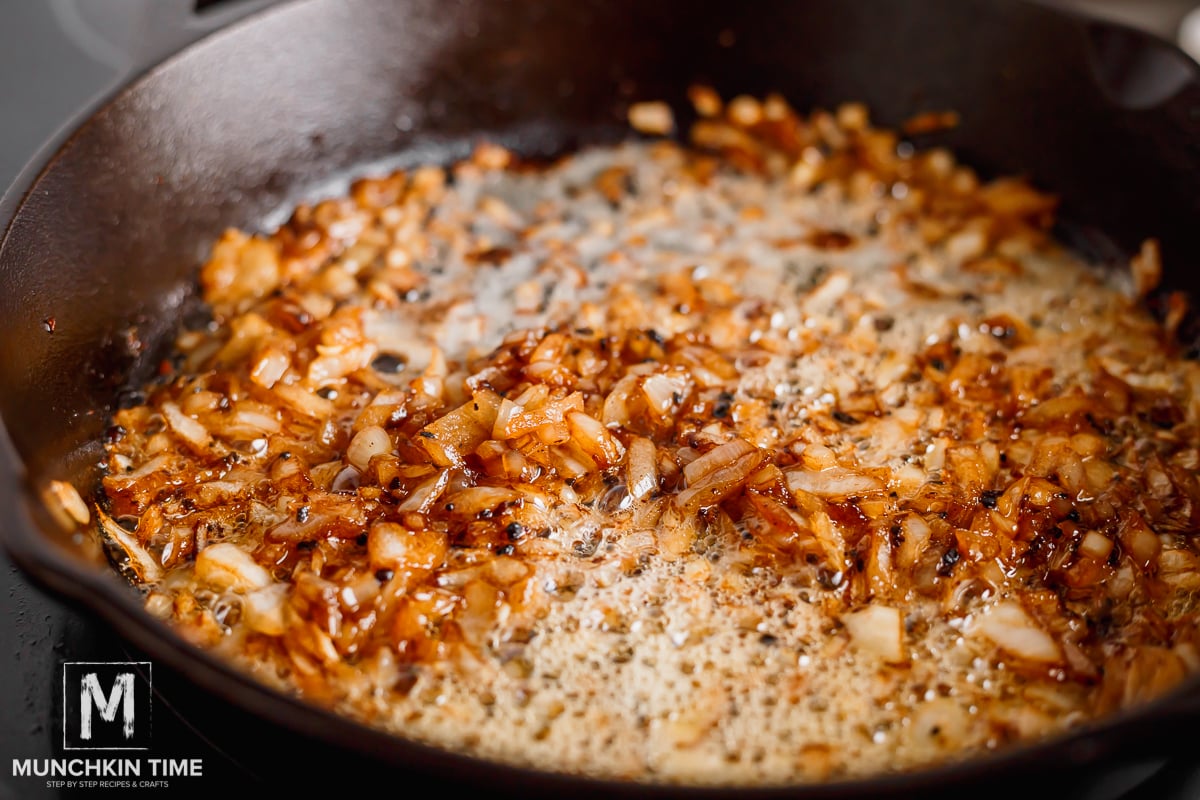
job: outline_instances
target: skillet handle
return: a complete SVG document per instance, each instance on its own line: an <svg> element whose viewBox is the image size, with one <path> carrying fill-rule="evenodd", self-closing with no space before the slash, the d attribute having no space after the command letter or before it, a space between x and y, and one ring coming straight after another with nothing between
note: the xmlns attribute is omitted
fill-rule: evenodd
<svg viewBox="0 0 1200 800"><path fill-rule="evenodd" d="M103 3L92 0L47 0L47 4L62 31L83 51L96 61L109 67L122 84L132 75L150 67L196 40L247 15L271 5L279 0L117 0Z"/></svg>
<svg viewBox="0 0 1200 800"><path fill-rule="evenodd" d="M141 35L134 45L132 54L134 69L143 69L155 64L195 41L254 12L273 4L279 0L136 0L143 8L140 16L142 21Z"/></svg>
<svg viewBox="0 0 1200 800"><path fill-rule="evenodd" d="M1192 58L1173 43L1143 31L1098 20L1085 21L1088 64L1095 82L1113 104L1128 111L1142 111L1166 103L1195 82L1200 69Z"/></svg>

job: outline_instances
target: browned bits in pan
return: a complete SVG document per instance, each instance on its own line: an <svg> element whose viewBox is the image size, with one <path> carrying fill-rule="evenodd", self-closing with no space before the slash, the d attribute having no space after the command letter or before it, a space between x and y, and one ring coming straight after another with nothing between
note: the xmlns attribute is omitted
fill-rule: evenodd
<svg viewBox="0 0 1200 800"><path fill-rule="evenodd" d="M1018 178L984 181L942 149L915 151L853 104L800 116L780 95L729 99L697 85L689 143L631 141L533 165L490 143L460 163L360 179L345 196L302 207L272 236L226 232L199 275L216 327L182 334L170 374L114 417L106 440L105 508L94 515L71 493L53 485L45 497L66 528L98 519L102 538L130 580L147 585L149 610L268 681L386 730L501 760L620 778L713 783L784 783L907 769L1043 736L1160 694L1200 666L1195 607L1200 585L1200 370L1169 347L1187 305L1167 296L1164 326L1136 305L1161 279L1158 246L1148 243L1125 276L1095 273L1049 238L1056 201ZM628 120L642 134L673 132L669 106L634 103ZM904 128L911 136L956 124L954 114L921 115Z"/></svg>

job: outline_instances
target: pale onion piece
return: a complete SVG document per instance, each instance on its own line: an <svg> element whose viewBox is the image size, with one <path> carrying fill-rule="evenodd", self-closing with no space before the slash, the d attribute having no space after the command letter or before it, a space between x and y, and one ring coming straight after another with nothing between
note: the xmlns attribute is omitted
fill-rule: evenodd
<svg viewBox="0 0 1200 800"><path fill-rule="evenodd" d="M661 135L669 135L674 129L675 124L672 110L666 103L659 101L633 103L630 107L628 113L628 120L631 127L644 134Z"/></svg>
<svg viewBox="0 0 1200 800"><path fill-rule="evenodd" d="M148 551L143 548L132 534L124 529L113 519L97 508L96 513L98 534L110 558L121 574L132 583L153 583L162 578L163 571L161 566Z"/></svg>
<svg viewBox="0 0 1200 800"><path fill-rule="evenodd" d="M344 355L329 348L318 348L320 354L309 363L306 373L306 380L310 385L319 386L334 381L370 363L370 359L360 364L361 359L355 359L355 352L352 348ZM322 349L329 352L320 352Z"/></svg>
<svg viewBox="0 0 1200 800"><path fill-rule="evenodd" d="M995 593L999 592L1009 584L1008 577L996 558L975 564L979 579L985 583Z"/></svg>
<svg viewBox="0 0 1200 800"><path fill-rule="evenodd" d="M751 475L748 481L748 487L756 490L762 492L768 491L783 479L783 473L776 465L768 463Z"/></svg>
<svg viewBox="0 0 1200 800"><path fill-rule="evenodd" d="M811 530L823 550L829 565L836 570L841 570L845 566L846 558L845 554L846 548L844 537L828 514L823 511L818 511L810 516L809 523Z"/></svg>
<svg viewBox="0 0 1200 800"><path fill-rule="evenodd" d="M344 585L340 594L340 599L343 605L349 609L365 608L375 602L381 592L381 583L378 577L370 572L363 572L358 578Z"/></svg>
<svg viewBox="0 0 1200 800"><path fill-rule="evenodd" d="M262 433L278 433L281 428L281 423L277 418L267 413L249 408L238 407L231 415L230 420L234 425L255 430Z"/></svg>
<svg viewBox="0 0 1200 800"><path fill-rule="evenodd" d="M690 552L699 532L698 518L696 514L683 513L675 504L667 504L655 529L655 539L659 549L659 556L669 561Z"/></svg>
<svg viewBox="0 0 1200 800"><path fill-rule="evenodd" d="M875 371L874 378L876 388L882 390L898 381L911 371L911 362L909 358L897 352L892 352L883 357Z"/></svg>
<svg viewBox="0 0 1200 800"><path fill-rule="evenodd" d="M565 375L569 375L558 362L550 361L536 361L527 365L524 370L529 379L540 381L546 383L554 383Z"/></svg>
<svg viewBox="0 0 1200 800"><path fill-rule="evenodd" d="M1111 597L1119 601L1126 599L1140 580L1135 575L1132 566L1125 562L1117 569L1105 583L1106 593Z"/></svg>
<svg viewBox="0 0 1200 800"><path fill-rule="evenodd" d="M947 445L947 440L944 438L938 438L933 444L931 448L927 450L924 460L924 465L929 472L936 472L942 470L945 464L945 460Z"/></svg>
<svg viewBox="0 0 1200 800"><path fill-rule="evenodd" d="M953 235L944 241L945 255L952 261L961 263L981 257L985 253L988 244L986 236L983 231L968 229Z"/></svg>
<svg viewBox="0 0 1200 800"><path fill-rule="evenodd" d="M264 296L277 286L281 278L281 268L279 254L274 243L265 239L248 237L242 232L230 229L226 231L214 247L211 258L202 268L200 278L206 302L216 305L233 304Z"/></svg>
<svg viewBox="0 0 1200 800"><path fill-rule="evenodd" d="M659 417L665 417L673 408L679 393L679 386L665 374L656 374L646 377L642 382L642 390L651 411Z"/></svg>
<svg viewBox="0 0 1200 800"><path fill-rule="evenodd" d="M718 115L722 112L723 104L719 94L711 87L700 85L694 85L688 88L688 97L696 112L703 117L713 117Z"/></svg>
<svg viewBox="0 0 1200 800"><path fill-rule="evenodd" d="M629 402L638 386L639 376L632 374L628 374L621 378L613 387L605 399L602 411L601 418L606 426L623 426L628 425L631 419L631 413Z"/></svg>
<svg viewBox="0 0 1200 800"><path fill-rule="evenodd" d="M1156 288L1161 281L1163 273L1159 243L1154 239L1148 239L1143 244L1138 254L1131 260L1130 265L1134 283L1135 294L1139 298L1143 298Z"/></svg>
<svg viewBox="0 0 1200 800"><path fill-rule="evenodd" d="M512 481L521 480L534 480L540 472L540 468L532 464L521 452L514 450L506 450L501 457L502 475Z"/></svg>
<svg viewBox="0 0 1200 800"><path fill-rule="evenodd" d="M470 582L480 578L487 569L487 565L477 565L469 567L458 569L440 571L436 578L436 583L439 588L446 589L460 590Z"/></svg>
<svg viewBox="0 0 1200 800"><path fill-rule="evenodd" d="M878 605L871 605L859 610L842 615L841 620L849 633L853 643L859 650L876 656L889 663L899 663L905 660L902 617L900 611L893 607Z"/></svg>
<svg viewBox="0 0 1200 800"><path fill-rule="evenodd" d="M407 391L401 390L385 390L376 395L367 406L401 406L405 404L408 395Z"/></svg>
<svg viewBox="0 0 1200 800"><path fill-rule="evenodd" d="M66 531L72 531L78 526L86 525L90 520L90 513L87 505L73 485L65 481L52 480L47 485L42 494L43 502L58 524Z"/></svg>
<svg viewBox="0 0 1200 800"><path fill-rule="evenodd" d="M903 497L909 497L916 494L926 482L928 476L922 468L912 463L905 463L893 471L889 486Z"/></svg>
<svg viewBox="0 0 1200 800"><path fill-rule="evenodd" d="M1139 567L1146 568L1156 561L1162 546L1162 542L1138 512L1131 512L1123 519L1119 534L1120 538L1125 549L1133 558Z"/></svg>
<svg viewBox="0 0 1200 800"><path fill-rule="evenodd" d="M446 556L447 542L444 534L434 530L413 531L393 522L377 522L369 529L367 545L368 556L372 569L389 568L395 570L430 570L442 565Z"/></svg>
<svg viewBox="0 0 1200 800"><path fill-rule="evenodd" d="M509 606L503 602L500 590L483 580L473 580L462 589L463 603L455 619L467 643L477 648L485 647L491 639L498 638L510 612Z"/></svg>
<svg viewBox="0 0 1200 800"><path fill-rule="evenodd" d="M277 583L246 593L242 603L242 621L250 630L269 636L282 636L285 631L285 602L288 594L289 586L285 583Z"/></svg>
<svg viewBox="0 0 1200 800"><path fill-rule="evenodd" d="M733 97L725 110L729 120L740 127L747 128L755 125L762 121L763 111L762 105L757 98L744 94Z"/></svg>
<svg viewBox="0 0 1200 800"><path fill-rule="evenodd" d="M274 347L268 347L258 358L251 368L249 377L252 382L264 388L270 389L280 380L291 366L291 360L288 354Z"/></svg>
<svg viewBox="0 0 1200 800"><path fill-rule="evenodd" d="M345 466L334 475L328 484L328 491L335 493L353 493L361 484L362 473L358 469L353 466ZM315 474L316 470L314 468L314 478L316 478ZM325 485L321 483L318 485Z"/></svg>
<svg viewBox="0 0 1200 800"><path fill-rule="evenodd" d="M913 567L927 548L933 531L928 524L919 514L909 513L901 524L901 531L903 539L897 551L896 558L900 567L908 569Z"/></svg>
<svg viewBox="0 0 1200 800"><path fill-rule="evenodd" d="M1095 434L1087 433L1079 433L1072 436L1070 441L1072 449L1080 456L1084 458L1088 458L1101 455L1107 451L1107 444L1103 437Z"/></svg>
<svg viewBox="0 0 1200 800"><path fill-rule="evenodd" d="M160 472L169 472L177 458L168 454L161 454L146 462L131 472L113 474L106 477L104 481L123 486L134 483L149 475Z"/></svg>
<svg viewBox="0 0 1200 800"><path fill-rule="evenodd" d="M542 434L552 441L565 441L569 436L569 430L565 425L566 418L571 412L584 412L583 395L578 391L565 397L536 404L536 396L523 401L519 396L514 402L522 408L508 417L503 429L493 428L492 438L503 440L515 438L524 434L536 432L541 428L563 424L563 428ZM497 410L497 420L502 412Z"/></svg>
<svg viewBox="0 0 1200 800"><path fill-rule="evenodd" d="M933 699L919 703L912 716L912 723L907 734L915 746L935 752L953 751L960 752L969 730L971 718L966 707L953 697L936 697Z"/></svg>
<svg viewBox="0 0 1200 800"><path fill-rule="evenodd" d="M832 468L838 466L835 453L829 448L823 445L811 444L806 446L801 454L801 458L804 468L810 471L818 471Z"/></svg>
<svg viewBox="0 0 1200 800"><path fill-rule="evenodd" d="M277 384L273 387L276 394L290 409L315 419L325 419L333 415L335 408L333 402L316 394L296 384Z"/></svg>
<svg viewBox="0 0 1200 800"><path fill-rule="evenodd" d="M550 392L549 387L543 384L534 383L512 400L518 405L532 408L538 408L549 400Z"/></svg>
<svg viewBox="0 0 1200 800"><path fill-rule="evenodd" d="M386 430L377 426L369 426L356 434L347 447L346 456L347 461L361 472L365 472L373 456L392 453L392 441Z"/></svg>
<svg viewBox="0 0 1200 800"><path fill-rule="evenodd" d="M501 441L508 438L507 433L508 427L514 418L525 410L523 406L507 398L503 398L497 411L492 432L492 438Z"/></svg>
<svg viewBox="0 0 1200 800"><path fill-rule="evenodd" d="M564 445L571 441L571 430L569 424L562 422L555 422L541 425L536 428L532 431L533 436L539 441L547 445Z"/></svg>
<svg viewBox="0 0 1200 800"><path fill-rule="evenodd" d="M379 351L403 356L408 372L422 372L429 367L433 355L428 342L417 334L417 326L410 316L404 316L397 310L387 310L378 312L370 311L363 315L363 328L365 337L378 345Z"/></svg>
<svg viewBox="0 0 1200 800"><path fill-rule="evenodd" d="M1040 478L1027 478L1022 499L1035 506L1041 508L1047 507L1061 491L1059 487L1047 480Z"/></svg>
<svg viewBox="0 0 1200 800"><path fill-rule="evenodd" d="M566 418L575 442L603 468L608 468L620 462L624 455L624 447L607 429L601 422L583 412L571 412Z"/></svg>
<svg viewBox="0 0 1200 800"><path fill-rule="evenodd" d="M1109 557L1114 545L1111 539L1096 531L1092 530L1087 532L1082 539L1078 548L1079 552L1090 557L1099 562L1103 562Z"/></svg>
<svg viewBox="0 0 1200 800"><path fill-rule="evenodd" d="M723 466L727 465L748 454L756 452L757 448L749 442L741 438L737 437L713 449L688 463L683 469L684 476L689 486L702 485L705 478Z"/></svg>
<svg viewBox="0 0 1200 800"><path fill-rule="evenodd" d="M791 470L785 472L789 488L794 492L800 491L826 498L832 497L836 498L872 494L882 491L885 487L879 480L871 476L841 467L835 467L815 472L803 470Z"/></svg>
<svg viewBox="0 0 1200 800"><path fill-rule="evenodd" d="M828 315L830 308L851 288L852 280L848 272L842 269L834 269L827 276L801 303L802 310L806 316L821 317Z"/></svg>
<svg viewBox="0 0 1200 800"><path fill-rule="evenodd" d="M150 592L147 597L144 607L150 615L162 620L166 620L170 618L173 612L174 602L171 596L162 592Z"/></svg>
<svg viewBox="0 0 1200 800"><path fill-rule="evenodd" d="M215 589L244 592L269 586L272 582L270 574L256 562L251 554L231 542L221 542L206 547L196 556L194 570L197 579Z"/></svg>
<svg viewBox="0 0 1200 800"><path fill-rule="evenodd" d="M418 440L438 466L446 467L461 465L466 455L474 450L482 443L491 438L504 402L495 392L484 389L475 392L470 400L425 427L421 432Z"/></svg>
<svg viewBox="0 0 1200 800"><path fill-rule="evenodd" d="M974 630L1008 653L1019 658L1038 663L1062 663L1062 651L1053 638L1036 623L1020 605L1012 601L1006 601L998 604L980 615L973 626Z"/></svg>
<svg viewBox="0 0 1200 800"><path fill-rule="evenodd" d="M642 500L654 492L658 486L658 473L656 463L656 450L653 442L643 437L632 437L627 452L626 472L627 478L627 488L630 496L636 500Z"/></svg>
<svg viewBox="0 0 1200 800"><path fill-rule="evenodd" d="M473 516L483 511L490 511L505 503L512 502L521 498L521 494L511 489L497 487L477 486L464 489L446 497L446 510L460 516Z"/></svg>
<svg viewBox="0 0 1200 800"><path fill-rule="evenodd" d="M429 362L422 374L424 378L445 378L449 373L448 364L444 353L440 347L434 345L431 349Z"/></svg>
<svg viewBox="0 0 1200 800"><path fill-rule="evenodd" d="M255 349L263 338L271 334L274 330L270 324L258 314L251 312L236 317L230 322L230 337L216 354L215 361L221 365L233 365L250 355Z"/></svg>
<svg viewBox="0 0 1200 800"><path fill-rule="evenodd" d="M568 480L578 479L597 470L594 462L589 463L587 453L577 452L567 447L552 448L548 453L549 461L557 473L562 477Z"/></svg>
<svg viewBox="0 0 1200 800"><path fill-rule="evenodd" d="M717 150L729 148L753 153L758 151L760 147L758 140L738 128L724 122L715 120L699 120L691 127L689 134L691 141L696 145L703 148Z"/></svg>
<svg viewBox="0 0 1200 800"><path fill-rule="evenodd" d="M726 462L704 475L700 480L699 484L686 489L675 497L675 505L685 511L692 512L717 504L743 487L747 479L760 465L764 454L756 448L732 462Z"/></svg>
<svg viewBox="0 0 1200 800"><path fill-rule="evenodd" d="M185 442L197 450L203 451L208 449L212 443L212 436L206 427L198 421L188 416L182 412L178 405L172 402L164 402L161 407L166 424Z"/></svg>
<svg viewBox="0 0 1200 800"><path fill-rule="evenodd" d="M243 480L224 480L210 481L199 485L196 490L196 499L201 507L207 507L235 499L251 489L251 483L258 481L262 476L254 476L251 480L242 475Z"/></svg>
<svg viewBox="0 0 1200 800"><path fill-rule="evenodd" d="M426 513L445 489L448 483L450 473L450 469L443 469L430 478L418 485L413 490L397 508L398 511L405 513L411 512Z"/></svg>

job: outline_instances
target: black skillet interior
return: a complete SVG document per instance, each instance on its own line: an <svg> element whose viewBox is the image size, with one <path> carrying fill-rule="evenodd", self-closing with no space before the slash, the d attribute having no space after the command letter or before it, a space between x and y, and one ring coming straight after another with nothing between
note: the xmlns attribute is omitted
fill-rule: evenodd
<svg viewBox="0 0 1200 800"><path fill-rule="evenodd" d="M9 194L1 211L15 215L0 246L0 411L10 442L3 443L4 544L35 579L97 611L137 646L233 704L318 738L335 739L363 755L532 788L530 775L492 768L376 735L258 689L184 645L142 614L132 593L73 554L29 498L51 477L72 477L81 487L94 483L98 437L122 387L149 376L192 299L192 274L210 242L227 226L260 227L280 208L362 166L398 156L447 158L485 134L534 156L624 136L623 109L635 99L667 99L686 123L684 89L695 80L709 81L724 94L780 91L801 109L864 100L882 123L893 125L920 111L954 109L962 116L961 127L928 143L948 144L985 173L1024 172L1060 195L1080 245L1101 252L1131 252L1150 234L1162 240L1170 288L1200 289L1200 238L1193 234L1200 215L1200 75L1185 55L1144 35L1010 0L767 0L757 3L613 0L490 2L486 0L307 0L271 9L174 57L102 108L49 159L23 195ZM1133 744L1162 746L1197 705L1177 700L1065 743L887 784L899 790L1108 759ZM886 790L877 784L829 789L875 796Z"/></svg>

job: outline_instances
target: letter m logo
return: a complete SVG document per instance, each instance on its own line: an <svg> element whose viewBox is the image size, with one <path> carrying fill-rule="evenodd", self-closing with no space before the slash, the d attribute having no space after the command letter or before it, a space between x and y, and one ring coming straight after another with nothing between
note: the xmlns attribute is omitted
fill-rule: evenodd
<svg viewBox="0 0 1200 800"><path fill-rule="evenodd" d="M151 698L151 664L147 662L65 662L63 666L63 747L67 750L93 749L98 750L146 750L149 745Z"/></svg>
<svg viewBox="0 0 1200 800"><path fill-rule="evenodd" d="M135 700L133 684L134 672L120 672L115 678L111 693L107 698L103 693L97 674L92 671L84 675L81 684L81 710L80 739L91 741L93 729L92 723L93 709L98 710L101 718L106 722L114 722L120 702L123 715L123 724L122 731L125 739L132 739L135 729Z"/></svg>

